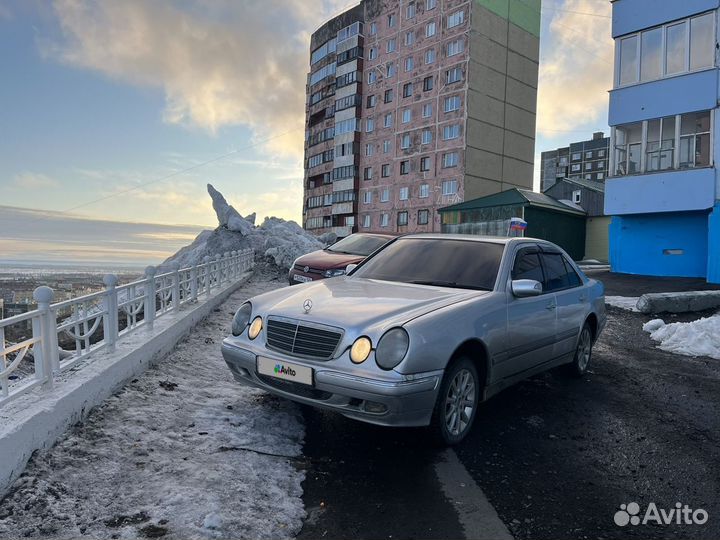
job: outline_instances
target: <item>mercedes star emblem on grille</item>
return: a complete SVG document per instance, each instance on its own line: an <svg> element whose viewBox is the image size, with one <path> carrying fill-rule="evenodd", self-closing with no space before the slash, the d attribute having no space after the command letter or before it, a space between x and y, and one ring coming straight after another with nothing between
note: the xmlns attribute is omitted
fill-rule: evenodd
<svg viewBox="0 0 720 540"><path fill-rule="evenodd" d="M313 304L311 300L310 299L306 299L303 304L303 308L306 314L309 313L312 308Z"/></svg>

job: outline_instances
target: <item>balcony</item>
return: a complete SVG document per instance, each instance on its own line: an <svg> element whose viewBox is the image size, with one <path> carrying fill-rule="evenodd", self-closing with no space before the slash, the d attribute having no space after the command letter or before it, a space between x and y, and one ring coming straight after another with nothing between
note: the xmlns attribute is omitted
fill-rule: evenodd
<svg viewBox="0 0 720 540"><path fill-rule="evenodd" d="M342 203L336 203L332 205L331 213L334 215L352 214L354 210L354 202L344 202Z"/></svg>

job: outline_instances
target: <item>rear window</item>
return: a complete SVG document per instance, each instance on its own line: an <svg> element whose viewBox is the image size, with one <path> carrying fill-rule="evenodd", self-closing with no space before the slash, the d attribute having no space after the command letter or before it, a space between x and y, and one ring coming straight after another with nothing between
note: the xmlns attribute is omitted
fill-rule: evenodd
<svg viewBox="0 0 720 540"><path fill-rule="evenodd" d="M354 274L358 277L381 280L483 290L493 290L505 245L481 241L425 238L401 238L387 246L364 263Z"/></svg>

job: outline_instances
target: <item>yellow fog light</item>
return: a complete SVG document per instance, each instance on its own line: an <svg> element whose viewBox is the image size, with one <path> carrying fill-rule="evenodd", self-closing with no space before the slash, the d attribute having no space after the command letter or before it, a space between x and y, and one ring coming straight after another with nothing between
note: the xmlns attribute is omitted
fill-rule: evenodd
<svg viewBox="0 0 720 540"><path fill-rule="evenodd" d="M372 347L370 339L366 337L360 337L352 345L350 353L350 357L353 363L359 364L365 361L368 357L371 351Z"/></svg>
<svg viewBox="0 0 720 540"><path fill-rule="evenodd" d="M262 317L256 317L253 321L248 331L248 335L251 340L255 339L261 331L263 326Z"/></svg>

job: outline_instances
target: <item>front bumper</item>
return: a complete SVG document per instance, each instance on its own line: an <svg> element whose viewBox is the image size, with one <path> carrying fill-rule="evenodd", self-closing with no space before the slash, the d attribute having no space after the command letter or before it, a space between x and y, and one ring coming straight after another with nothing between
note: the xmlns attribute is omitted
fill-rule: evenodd
<svg viewBox="0 0 720 540"><path fill-rule="evenodd" d="M301 284L307 281L296 280L295 277L296 275L302 278L306 278L312 281L318 281L316 280L326 279L323 274L318 273L314 272L306 272L292 268L291 268L289 272L288 279L290 285L294 285Z"/></svg>
<svg viewBox="0 0 720 540"><path fill-rule="evenodd" d="M339 413L351 418L374 424L389 426L424 426L429 425L442 375L441 371L405 376L398 374L396 380L381 380L342 372L330 366L323 366L324 362L309 361L275 353L264 348L258 349L246 343L233 343L229 337L222 344L222 354L234 377L240 383L262 389L279 396L298 402ZM257 355L278 360L312 367L314 371L314 383L313 387L268 377L257 373Z"/></svg>

